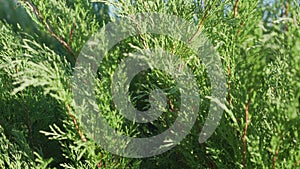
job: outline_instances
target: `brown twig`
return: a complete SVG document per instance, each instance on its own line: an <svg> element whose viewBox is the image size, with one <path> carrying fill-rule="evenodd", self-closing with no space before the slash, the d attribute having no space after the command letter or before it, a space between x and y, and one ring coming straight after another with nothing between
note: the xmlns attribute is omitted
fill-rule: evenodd
<svg viewBox="0 0 300 169"><path fill-rule="evenodd" d="M245 110L245 125L244 129L243 142L243 160L242 165L244 169L246 166L246 161L247 145L247 133L249 121L249 110L250 102L250 98L248 98L248 99Z"/></svg>
<svg viewBox="0 0 300 169"><path fill-rule="evenodd" d="M52 29L50 26L41 14L35 5L31 2L27 0L22 0L32 11L38 19L45 27L52 37L53 37L61 44L65 47L71 56L72 62L75 63L76 59L75 60L75 55L70 45L56 34ZM75 116L72 114L71 109L69 105L65 106L67 107L68 113L71 118L73 121L73 123L80 136L82 141L86 142L87 141L84 135L80 130L76 120ZM71 40L72 38L73 30L72 29L70 36Z"/></svg>
<svg viewBox="0 0 300 169"><path fill-rule="evenodd" d="M189 40L188 43L191 43L193 40L197 35L200 31L201 28L204 23L204 22L208 16L209 11L211 10L213 5L215 4L213 3L217 1L214 1L205 12L205 13L200 22L198 25L196 32L195 32Z"/></svg>
<svg viewBox="0 0 300 169"><path fill-rule="evenodd" d="M233 17L236 18L238 11L238 6L239 0L236 0L234 7L234 12Z"/></svg>
<svg viewBox="0 0 300 169"><path fill-rule="evenodd" d="M75 127L82 141L85 142L87 141L83 133L80 129L77 123L77 121L74 115L72 114L70 105L65 106L67 107L68 113L71 118L73 122L73 124ZM72 92L72 90L70 82L68 82L68 87L70 92Z"/></svg>
<svg viewBox="0 0 300 169"><path fill-rule="evenodd" d="M276 165L277 158L279 153L280 141L282 140L283 136L283 132L281 132L280 137L277 144L273 159L272 168L273 169L275 169Z"/></svg>
<svg viewBox="0 0 300 169"><path fill-rule="evenodd" d="M67 104L66 106L68 111L69 116L70 116L77 131L82 141L85 142L87 141L84 135L84 134L80 129L77 123L77 121L75 117L72 113L70 105Z"/></svg>
<svg viewBox="0 0 300 169"><path fill-rule="evenodd" d="M73 35L75 30L75 28L77 24L76 23L76 19L74 19L70 33L69 40L69 44L71 45L73 39Z"/></svg>
<svg viewBox="0 0 300 169"><path fill-rule="evenodd" d="M235 39L240 35L241 31L245 24L245 23L246 22L242 21L236 35L235 34Z"/></svg>
<svg viewBox="0 0 300 169"><path fill-rule="evenodd" d="M278 146L275 151L274 157L273 158L272 169L275 169L276 163L277 158L279 149L278 150Z"/></svg>
<svg viewBox="0 0 300 169"><path fill-rule="evenodd" d="M70 45L60 37L53 31L51 27L44 18L41 14L40 12L34 4L28 0L22 0L32 11L38 19L45 27L52 37L54 38L62 45L66 48L68 52L71 56L72 62L74 62L75 64L76 58L75 60L75 55Z"/></svg>
<svg viewBox="0 0 300 169"><path fill-rule="evenodd" d="M289 12L289 2L286 2L285 7L285 12L286 18L288 18ZM284 31L288 31L288 26L286 22L284 29L286 30Z"/></svg>
<svg viewBox="0 0 300 169"><path fill-rule="evenodd" d="M103 159L103 155L104 154L100 153L100 161L97 165L98 168L102 168L104 166L105 169L107 167L104 165L103 164L102 157Z"/></svg>
<svg viewBox="0 0 300 169"><path fill-rule="evenodd" d="M136 22L135 18L132 18L133 22L134 20L136 30L137 30L140 37L142 39L143 45L145 49L149 49L149 47L146 41L146 38L142 35L141 30L139 27L138 22Z"/></svg>

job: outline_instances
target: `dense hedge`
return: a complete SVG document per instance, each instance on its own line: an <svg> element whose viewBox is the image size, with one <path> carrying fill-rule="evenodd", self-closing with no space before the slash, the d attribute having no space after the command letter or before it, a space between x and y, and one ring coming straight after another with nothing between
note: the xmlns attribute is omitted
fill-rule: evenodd
<svg viewBox="0 0 300 169"><path fill-rule="evenodd" d="M31 0L20 0L17 5L14 1L1 1L0 12L0 88L0 168L154 168L300 168L300 122L299 118L300 108L300 2L296 0L253 1L225 0L197 1L175 0L135 1L130 0L91 2L84 0L53 0L49 1ZM165 130L176 118L176 109L180 104L177 98L181 94L176 89L173 79L165 72L158 70L149 70L138 74L131 83L130 90L132 104L139 110L146 110L150 107L148 99L150 90L157 88L165 88L168 96L168 106L160 119L152 123L144 124L133 123L125 119L114 105L110 91L111 78L118 64L130 54L144 48L162 48L177 55L187 62L196 78L201 100L197 121L187 137L176 147L160 155L148 158L127 158L111 154L86 135L78 119L70 85L73 74L76 59L89 38L109 22L115 22L118 18L127 17L138 12L155 12L176 15L194 24L206 35L220 56L226 80L228 94L223 116L214 134L205 143L199 144L198 139L209 109L210 101L207 97L211 92L210 84L205 67L201 62L201 56L189 51L182 43L165 36L149 34L142 34L128 38L110 50L98 69L95 89L99 109L112 126L121 133L136 137L146 137L160 133Z"/></svg>

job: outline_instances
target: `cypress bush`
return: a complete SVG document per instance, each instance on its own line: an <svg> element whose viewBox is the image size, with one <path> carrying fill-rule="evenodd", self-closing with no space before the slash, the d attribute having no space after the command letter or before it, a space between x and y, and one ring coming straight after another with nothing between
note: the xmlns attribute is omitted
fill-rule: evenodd
<svg viewBox="0 0 300 169"><path fill-rule="evenodd" d="M150 168L273 168L300 168L300 122L299 118L300 108L300 1L296 0L249 1L229 0L192 1L182 0L160 0L144 1L122 0L115 1L103 0L52 0L46 1L32 0L0 1L0 153L0 168ZM108 51L98 67L95 82L96 105L107 122L119 133L132 137L149 137L161 133L170 127L177 117L177 113L180 106L180 91L177 87L174 79L169 73L156 69L148 69L137 74L130 83L129 91L131 104L138 110L145 111L151 108L150 96L153 89L164 89L167 99L167 106L163 108L163 113L156 121L148 123L133 122L125 118L113 101L111 90L112 78L119 64L134 53L147 49L160 48L173 54L184 60L194 75L199 91L200 102L196 122L185 138L175 147L166 152L147 158L129 158L114 154L108 151L94 139L90 137L80 119L80 110L85 110L89 100L80 105L74 102L72 81L77 59L90 38L109 24L139 13L159 13L178 16L194 26L209 39L220 57L226 82L226 103L222 107L224 111L222 118L212 136L205 143L199 143L198 139L210 109L211 82L201 56L189 49L184 43L167 36L148 33L132 36L120 42ZM91 123L96 123L96 119L90 118Z"/></svg>

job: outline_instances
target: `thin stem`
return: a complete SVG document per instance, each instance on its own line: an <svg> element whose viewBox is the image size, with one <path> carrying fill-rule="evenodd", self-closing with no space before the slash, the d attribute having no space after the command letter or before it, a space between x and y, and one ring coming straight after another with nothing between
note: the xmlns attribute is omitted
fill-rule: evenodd
<svg viewBox="0 0 300 169"><path fill-rule="evenodd" d="M283 132L281 132L280 137L277 144L273 159L272 168L273 169L275 169L276 165L277 158L279 153L280 141L282 140L283 136Z"/></svg>
<svg viewBox="0 0 300 169"><path fill-rule="evenodd" d="M50 26L46 21L37 8L33 3L27 0L22 0L32 11L36 16L41 23L45 26L47 30L50 34L53 37L61 44L65 47L71 56L72 58L71 62L75 63L76 60L75 57L74 53L70 45L55 33ZM65 106L67 107L68 113L72 120L74 125L80 136L82 141L86 142L87 141L84 135L80 130L75 117L74 116L71 111L70 105ZM70 40L72 40L73 28L72 28L70 36ZM29 128L31 132L31 128ZM29 123L28 126L30 126Z"/></svg>
<svg viewBox="0 0 300 169"><path fill-rule="evenodd" d="M70 105L67 104L66 106L68 111L69 116L70 116L77 131L82 141L85 142L87 141L84 135L84 134L80 129L77 123L77 121L75 117L72 113Z"/></svg>
<svg viewBox="0 0 300 169"><path fill-rule="evenodd" d="M288 18L289 16L289 2L286 2L285 5L285 17ZM285 23L284 27L285 31L288 31L288 23Z"/></svg>
<svg viewBox="0 0 300 169"><path fill-rule="evenodd" d="M273 158L272 169L275 169L277 157L278 155L278 149L279 151L278 146L275 151L274 157Z"/></svg>
<svg viewBox="0 0 300 169"><path fill-rule="evenodd" d="M245 24L245 23L246 22L242 21L236 35L235 34L235 39L240 35L241 31Z"/></svg>
<svg viewBox="0 0 300 169"><path fill-rule="evenodd" d="M100 161L97 165L98 168L103 168L103 160L102 162L103 155L104 154L100 153ZM105 164L104 167L105 168L106 168Z"/></svg>
<svg viewBox="0 0 300 169"><path fill-rule="evenodd" d="M248 98L248 99L245 110L245 125L244 129L243 142L243 160L242 165L244 169L246 166L246 161L247 145L247 134L249 119L249 110L250 102L250 98Z"/></svg>
<svg viewBox="0 0 300 169"><path fill-rule="evenodd" d="M233 17L236 18L238 11L238 6L239 0L236 0L234 7L234 13Z"/></svg>
<svg viewBox="0 0 300 169"><path fill-rule="evenodd" d="M73 35L75 30L75 28L77 24L76 23L76 19L74 19L71 30L69 38L69 44L71 45L73 39Z"/></svg>
<svg viewBox="0 0 300 169"><path fill-rule="evenodd" d="M136 22L135 18L133 18L131 19L135 22L135 26L136 30L140 33L138 33L143 43L143 45L145 49L149 49L149 47L147 43L146 39L141 32L141 29L139 27L138 22Z"/></svg>
<svg viewBox="0 0 300 169"><path fill-rule="evenodd" d="M209 12L212 8L212 7L216 1L214 1L205 12L205 13L198 25L196 32L195 32L189 40L188 43L191 43L196 36L197 36L200 31L201 28L204 23L205 20L207 19Z"/></svg>
<svg viewBox="0 0 300 169"><path fill-rule="evenodd" d="M40 12L35 5L31 2L27 0L22 0L30 9L31 7L32 12L35 14L38 19L45 27L52 37L56 39L59 43L65 47L72 58L71 59L71 60L74 64L76 60L75 58L75 55L70 45L60 37L53 31L51 27L44 18L41 14Z"/></svg>

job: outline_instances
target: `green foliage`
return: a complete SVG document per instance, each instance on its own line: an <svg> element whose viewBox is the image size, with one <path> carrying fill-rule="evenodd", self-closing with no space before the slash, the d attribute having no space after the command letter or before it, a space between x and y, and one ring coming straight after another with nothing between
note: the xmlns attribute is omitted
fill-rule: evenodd
<svg viewBox="0 0 300 169"><path fill-rule="evenodd" d="M128 0L112 1L51 0L49 1L20 1L21 6L13 6L13 1L9 1L11 9L21 13L26 9L26 22L16 17L7 17L8 11L1 9L0 36L0 169L5 168L292 168L300 168L300 135L299 131L300 95L300 33L299 29L300 15L299 2L295 0L277 1L269 5L261 1L231 1L227 0L197 1L175 0L135 1ZM148 70L140 73L132 80L130 88L130 98L134 106L140 110L147 110L150 106L149 99L150 91L159 88L167 89L168 105L161 117L154 122L143 124L134 123L124 118L113 102L110 88L113 75L119 63L131 54L146 48L161 48L178 56L186 62L196 78L201 100L197 120L189 135L176 147L160 155L141 159L131 159L111 154L91 138L86 137L74 109L78 106L84 111L84 105L76 105L73 100L71 85L75 60L88 38L109 22L141 12L157 12L179 16L196 25L210 40L220 55L224 72L227 78L228 93L226 110L217 129L209 140L201 145L198 141L199 135L209 110L210 100L205 97L211 95L210 81L207 77L206 67L201 63L201 57L189 50L184 44L169 37L151 34L142 34L128 38L112 48L99 66L96 81L97 106L111 126L121 133L133 137L149 137L165 131L174 121L180 102L180 96L173 78L166 72L158 70ZM109 17L108 5L115 9L114 17ZM69 46L73 53L67 47Z"/></svg>

